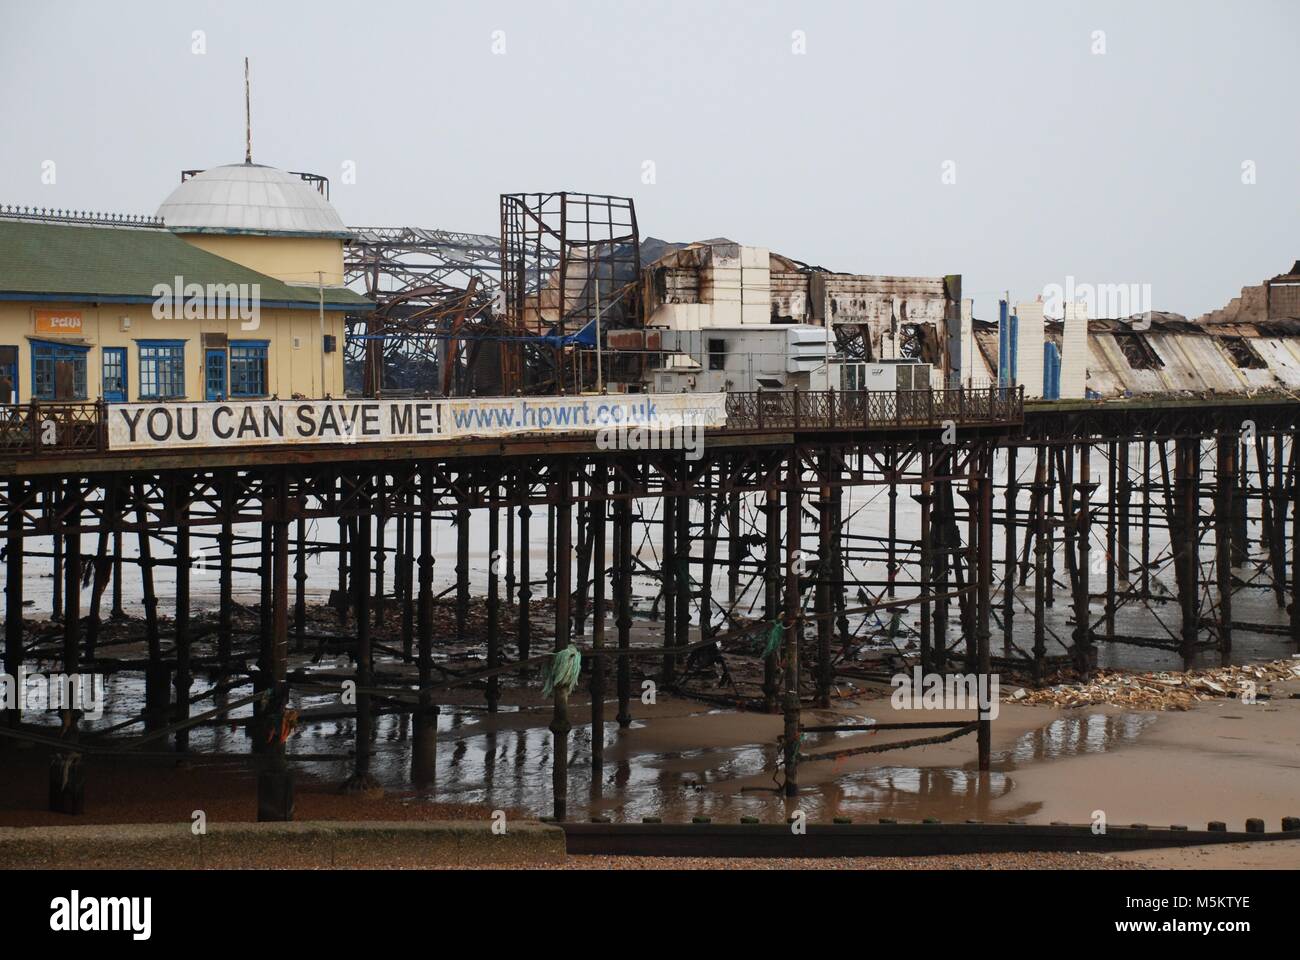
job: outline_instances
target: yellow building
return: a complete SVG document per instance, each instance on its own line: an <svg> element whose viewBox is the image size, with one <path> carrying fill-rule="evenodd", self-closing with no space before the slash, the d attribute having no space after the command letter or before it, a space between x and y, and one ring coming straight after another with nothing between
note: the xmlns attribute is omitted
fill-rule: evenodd
<svg viewBox="0 0 1300 960"><path fill-rule="evenodd" d="M0 215L0 402L210 400L339 396L343 393L344 316L369 309L365 298L342 287L345 228L330 204L299 177L256 164L219 167L187 178L158 210L162 225L56 220L47 216Z"/></svg>

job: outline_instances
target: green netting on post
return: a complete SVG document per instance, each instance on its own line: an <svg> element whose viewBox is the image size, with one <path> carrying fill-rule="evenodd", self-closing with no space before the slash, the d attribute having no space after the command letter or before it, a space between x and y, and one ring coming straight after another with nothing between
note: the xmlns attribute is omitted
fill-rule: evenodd
<svg viewBox="0 0 1300 960"><path fill-rule="evenodd" d="M764 649L762 655L765 658L772 655L779 649L783 633L782 625L779 621L773 623L769 631Z"/></svg>
<svg viewBox="0 0 1300 960"><path fill-rule="evenodd" d="M557 689L566 697L572 693L578 683L581 667L581 653L576 645L571 644L562 650L555 653L547 671L542 692L544 697L551 697Z"/></svg>

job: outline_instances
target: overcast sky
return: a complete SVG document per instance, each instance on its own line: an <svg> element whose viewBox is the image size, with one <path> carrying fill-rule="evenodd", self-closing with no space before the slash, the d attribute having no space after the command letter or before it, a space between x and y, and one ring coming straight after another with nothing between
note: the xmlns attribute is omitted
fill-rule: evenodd
<svg viewBox="0 0 1300 960"><path fill-rule="evenodd" d="M1150 283L1155 307L1197 316L1300 259L1299 3L1288 0L1121 2L633 2L197 2L119 3L0 0L0 202L152 214L185 169L241 161L244 141L242 57L253 60L253 160L330 177L334 203L350 225L412 225L496 234L499 193L562 189L633 196L643 234L680 241L725 236L840 271L914 275L962 274L978 316L992 320L1001 290L1029 300L1051 283ZM52 159L56 182L41 182ZM341 182L351 160L356 183Z"/></svg>

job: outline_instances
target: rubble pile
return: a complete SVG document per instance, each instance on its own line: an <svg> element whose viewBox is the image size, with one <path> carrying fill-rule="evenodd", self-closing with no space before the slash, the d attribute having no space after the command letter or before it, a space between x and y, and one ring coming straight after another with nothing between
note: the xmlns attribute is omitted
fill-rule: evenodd
<svg viewBox="0 0 1300 960"><path fill-rule="evenodd" d="M1130 673L1118 671L1098 671L1089 682L1064 682L1038 689L1017 689L1002 699L1010 702L1053 705L1064 708L1111 704L1147 710L1188 710L1194 703L1219 698L1249 696L1267 696L1266 684L1300 678L1300 659L1293 659L1181 672Z"/></svg>

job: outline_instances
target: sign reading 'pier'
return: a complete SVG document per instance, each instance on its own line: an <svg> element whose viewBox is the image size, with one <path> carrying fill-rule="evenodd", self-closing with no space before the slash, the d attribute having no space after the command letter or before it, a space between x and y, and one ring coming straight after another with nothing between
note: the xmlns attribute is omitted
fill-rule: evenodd
<svg viewBox="0 0 1300 960"><path fill-rule="evenodd" d="M669 429L684 424L712 428L726 425L725 393L615 396L447 399L272 401L110 404L108 444L110 450L264 445L361 443L546 434L584 434L615 428Z"/></svg>

